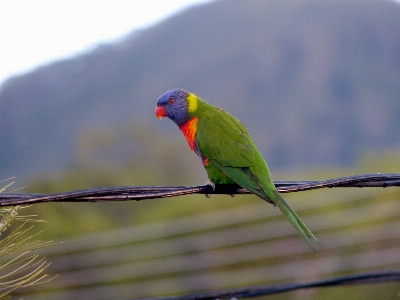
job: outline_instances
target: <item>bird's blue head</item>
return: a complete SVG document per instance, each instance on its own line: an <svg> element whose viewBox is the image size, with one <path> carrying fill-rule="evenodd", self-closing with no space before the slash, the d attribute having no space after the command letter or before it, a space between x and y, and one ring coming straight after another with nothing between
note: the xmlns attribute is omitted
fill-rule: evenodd
<svg viewBox="0 0 400 300"><path fill-rule="evenodd" d="M166 92L159 97L157 102L157 106L155 112L157 117L161 119L163 117L167 117L171 119L175 123L180 126L189 120L190 116L189 115L189 106L188 99L191 94L187 91L183 89L175 89Z"/></svg>

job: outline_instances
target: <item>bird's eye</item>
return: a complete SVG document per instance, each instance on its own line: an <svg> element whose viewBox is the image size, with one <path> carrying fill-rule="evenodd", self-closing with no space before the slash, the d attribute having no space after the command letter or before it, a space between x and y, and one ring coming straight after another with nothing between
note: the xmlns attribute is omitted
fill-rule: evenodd
<svg viewBox="0 0 400 300"><path fill-rule="evenodd" d="M173 104L175 101L175 99L171 98L169 98L168 103L169 104Z"/></svg>

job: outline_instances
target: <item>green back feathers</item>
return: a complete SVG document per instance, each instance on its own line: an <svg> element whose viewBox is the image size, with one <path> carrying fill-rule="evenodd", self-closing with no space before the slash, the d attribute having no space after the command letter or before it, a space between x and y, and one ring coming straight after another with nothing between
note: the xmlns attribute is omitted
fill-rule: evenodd
<svg viewBox="0 0 400 300"><path fill-rule="evenodd" d="M199 151L222 171L236 183L262 198L270 202L270 196L265 193L263 186L268 186L268 189L275 189L266 163L253 142L247 129L240 121L230 114L221 109L210 104L196 97L196 111L193 111L198 118L196 143Z"/></svg>
<svg viewBox="0 0 400 300"><path fill-rule="evenodd" d="M196 140L197 152L202 158L210 180L214 183L227 183L226 176L231 179L239 185L265 200L276 205L283 213L298 232L303 239L307 242L311 249L315 250L308 238L311 238L318 243L319 242L277 190L272 180L267 164L253 142L249 133L243 124L233 116L219 108L211 105L192 94L187 97L188 111L191 117L197 117Z"/></svg>

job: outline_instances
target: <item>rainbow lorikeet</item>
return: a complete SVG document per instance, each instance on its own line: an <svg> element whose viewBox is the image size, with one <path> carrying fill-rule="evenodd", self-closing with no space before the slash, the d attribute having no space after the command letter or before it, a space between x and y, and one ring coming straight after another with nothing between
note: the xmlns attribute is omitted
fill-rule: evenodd
<svg viewBox="0 0 400 300"><path fill-rule="evenodd" d="M175 89L166 92L159 97L155 113L158 118L167 117L173 121L180 129L184 135L191 149L200 157L207 172L209 179L208 183L215 189L215 184L237 184L272 204L276 205L289 220L294 227L311 248L315 250L309 239L310 237L319 244L315 237L277 190L272 180L268 166L254 143L247 129L242 123L229 113L204 101L195 95L183 89Z"/></svg>

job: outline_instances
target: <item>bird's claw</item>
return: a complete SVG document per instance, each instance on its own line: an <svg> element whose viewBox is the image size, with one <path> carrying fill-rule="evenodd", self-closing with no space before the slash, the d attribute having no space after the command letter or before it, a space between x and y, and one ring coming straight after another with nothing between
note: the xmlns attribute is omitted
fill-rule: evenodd
<svg viewBox="0 0 400 300"><path fill-rule="evenodd" d="M206 185L210 185L211 186L213 191L215 190L215 185L212 181L208 179L206 183Z"/></svg>
<svg viewBox="0 0 400 300"><path fill-rule="evenodd" d="M208 179L206 183L206 185L212 186L211 187L214 192L215 188L215 185L212 181ZM205 194L206 197L209 198L210 198L210 195L209 194Z"/></svg>

